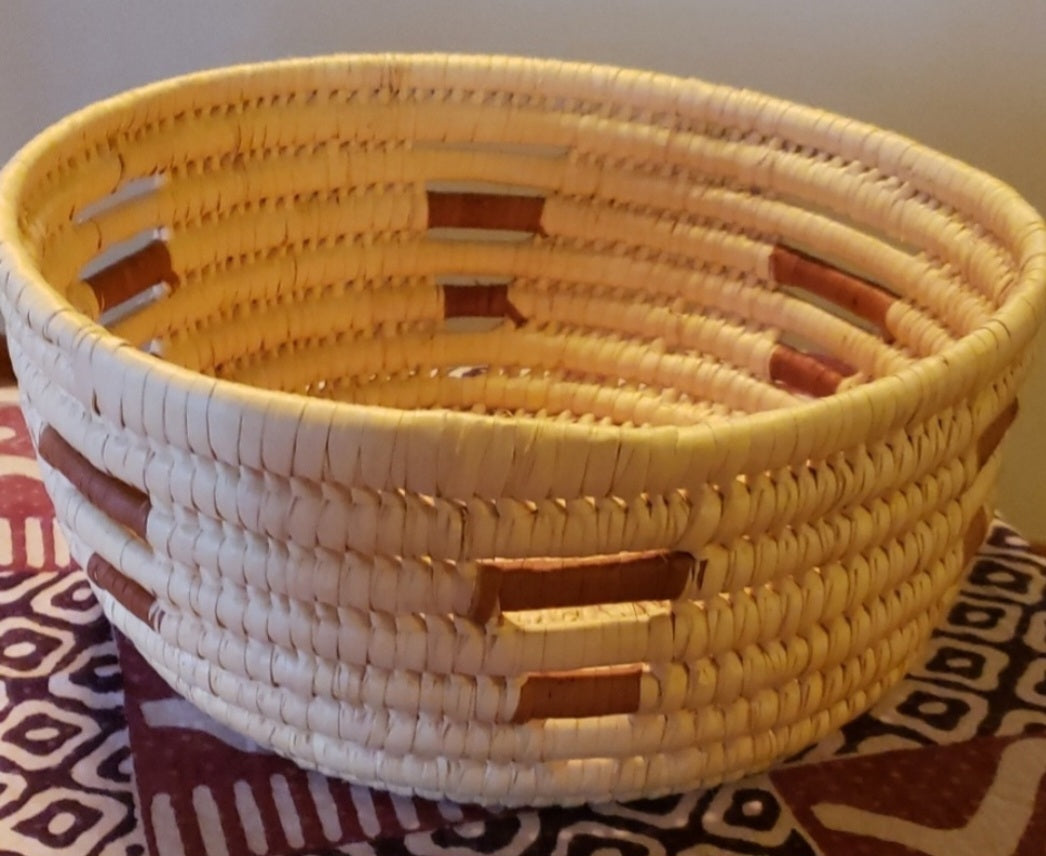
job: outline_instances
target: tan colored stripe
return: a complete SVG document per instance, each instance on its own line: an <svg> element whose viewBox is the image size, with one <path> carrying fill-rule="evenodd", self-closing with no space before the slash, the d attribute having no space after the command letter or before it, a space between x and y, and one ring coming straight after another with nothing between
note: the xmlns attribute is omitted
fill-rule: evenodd
<svg viewBox="0 0 1046 856"><path fill-rule="evenodd" d="M14 553L13 532L10 520L4 518L0 518L0 567L6 568L12 566L14 559Z"/></svg>
<svg viewBox="0 0 1046 856"><path fill-rule="evenodd" d="M45 566L45 549L43 527L41 519L36 517L28 517L24 522L25 561L28 568L41 569Z"/></svg>
<svg viewBox="0 0 1046 856"><path fill-rule="evenodd" d="M298 809L294 802L286 776L280 773L270 775L269 782L277 816L287 842L295 851L305 846L305 838L302 830L301 819Z"/></svg>
<svg viewBox="0 0 1046 856"><path fill-rule="evenodd" d="M86 572L89 579L106 591L132 614L144 623L156 628L150 617L151 611L156 599L140 585L127 577L97 554L92 554L87 565Z"/></svg>
<svg viewBox="0 0 1046 856"><path fill-rule="evenodd" d="M158 856L185 856L186 852L179 829L177 816L172 805L171 795L164 793L160 793L153 798L150 807L150 811Z"/></svg>
<svg viewBox="0 0 1046 856"><path fill-rule="evenodd" d="M69 444L50 426L45 426L40 436L38 452L42 459L65 477L83 496L113 519L144 539L146 534L147 520L151 507L147 495L97 469Z"/></svg>
<svg viewBox="0 0 1046 856"><path fill-rule="evenodd" d="M448 319L462 317L496 317L509 318L518 326L524 323L525 319L508 299L508 288L507 284L471 285L448 285L443 285L444 303L444 317Z"/></svg>
<svg viewBox="0 0 1046 856"><path fill-rule="evenodd" d="M1018 415L1019 409L1018 400L1014 399L995 419L985 430L978 439L977 446L978 462L982 466L1000 445L1010 427Z"/></svg>
<svg viewBox="0 0 1046 856"><path fill-rule="evenodd" d="M149 243L139 250L117 261L89 277L86 281L96 295L101 311L120 304L139 294L159 282L165 282L173 288L178 284L178 278L173 269L170 253L165 242L158 240Z"/></svg>
<svg viewBox="0 0 1046 856"><path fill-rule="evenodd" d="M556 672L530 675L521 688L519 701L512 722L519 723L548 718L579 718L636 712L639 708L642 667L637 665L590 672Z"/></svg>
<svg viewBox="0 0 1046 856"><path fill-rule="evenodd" d="M541 235L545 234L541 224L544 202L542 197L460 192L428 191L428 228L466 228L521 231Z"/></svg>
<svg viewBox="0 0 1046 856"><path fill-rule="evenodd" d="M269 854L269 845L264 821L261 817L261 811L251 786L245 779L237 779L233 786L234 800L238 817L246 839L248 848L255 854Z"/></svg>
<svg viewBox="0 0 1046 856"><path fill-rule="evenodd" d="M791 389L817 397L824 397L836 392L840 384L845 378L837 369L811 354L804 353L782 344L778 344L771 353L769 368L771 379Z"/></svg>
<svg viewBox="0 0 1046 856"><path fill-rule="evenodd" d="M338 812L338 808L331 790L330 781L324 776L315 772L306 773L309 790L323 834L328 842L336 842L343 836L343 830Z"/></svg>
<svg viewBox="0 0 1046 856"><path fill-rule="evenodd" d="M798 287L827 300L885 330L887 313L897 299L893 294L868 281L847 273L823 261L787 247L776 246L770 256L771 276L780 284Z"/></svg>
<svg viewBox="0 0 1046 856"><path fill-rule="evenodd" d="M224 832L221 824L220 811L211 788L206 785L195 785L192 791L192 804L199 828L200 836L206 852L206 856L229 856L229 851Z"/></svg>
<svg viewBox="0 0 1046 856"><path fill-rule="evenodd" d="M480 562L477 584L469 616L480 621L487 621L498 610L519 610L651 600L671 600L681 596L695 567L695 559L686 552L651 551L643 553L626 553L615 556L599 556L576 559L550 559L495 560Z"/></svg>

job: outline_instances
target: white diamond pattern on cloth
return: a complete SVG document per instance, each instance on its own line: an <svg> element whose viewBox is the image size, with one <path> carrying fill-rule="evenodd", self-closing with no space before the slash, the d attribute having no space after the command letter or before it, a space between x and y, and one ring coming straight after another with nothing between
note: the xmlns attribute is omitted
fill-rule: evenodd
<svg viewBox="0 0 1046 856"><path fill-rule="evenodd" d="M0 688L0 807L0 851L25 856L132 856L145 853L145 841L135 817L127 730L122 711L123 697L111 633L95 599L77 596L87 585L78 572L0 572Z"/></svg>

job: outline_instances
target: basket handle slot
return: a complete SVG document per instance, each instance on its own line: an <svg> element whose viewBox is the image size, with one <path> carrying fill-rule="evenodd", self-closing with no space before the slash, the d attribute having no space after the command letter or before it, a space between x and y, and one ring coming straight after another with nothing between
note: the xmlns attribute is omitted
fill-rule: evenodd
<svg viewBox="0 0 1046 856"><path fill-rule="evenodd" d="M772 380L781 385L804 394L816 397L823 397L834 394L846 377L855 373L854 369L839 362L818 354L799 351L786 344L779 343L772 350L769 363L769 373Z"/></svg>
<svg viewBox="0 0 1046 856"><path fill-rule="evenodd" d="M146 494L97 469L75 449L50 425L43 427L38 444L38 452L42 460L64 476L86 499L142 539L146 539L147 519L152 507Z"/></svg>
<svg viewBox="0 0 1046 856"><path fill-rule="evenodd" d="M511 722L518 724L540 719L555 718L580 718L637 712L640 704L642 665L632 665L605 669L568 672L550 672L530 675L521 686L519 700Z"/></svg>
<svg viewBox="0 0 1046 856"><path fill-rule="evenodd" d="M881 335L888 334L887 319L888 312L897 301L897 297L876 284L849 273L822 260L779 244L771 251L770 266L771 275L776 283L800 289L821 298L877 328Z"/></svg>
<svg viewBox="0 0 1046 856"><path fill-rule="evenodd" d="M164 186L166 179L162 174L155 173L124 181L111 193L87 203L75 213L74 220L77 224L100 219L113 212L132 203L140 203L147 197L155 193Z"/></svg>
<svg viewBox="0 0 1046 856"><path fill-rule="evenodd" d="M179 279L173 268L170 252L165 241L158 239L149 242L139 249L119 259L84 279L97 298L101 312L120 305L144 293L159 283L166 283L172 288L178 285Z"/></svg>
<svg viewBox="0 0 1046 856"><path fill-rule="evenodd" d="M433 190L427 190L428 215L428 229L475 229L529 233L533 235L545 235L541 223L544 206L544 197L501 193L487 193Z"/></svg>
<svg viewBox="0 0 1046 856"><path fill-rule="evenodd" d="M500 612L535 609L585 606L646 600L673 600L681 597L697 566L695 558L687 552L663 550L573 559L547 558L481 561L477 563L477 583L467 616L484 623Z"/></svg>
<svg viewBox="0 0 1046 856"><path fill-rule="evenodd" d="M92 554L85 569L88 578L98 586L107 592L129 612L145 624L157 629L157 623L152 620L157 599L135 581L129 578L97 554Z"/></svg>

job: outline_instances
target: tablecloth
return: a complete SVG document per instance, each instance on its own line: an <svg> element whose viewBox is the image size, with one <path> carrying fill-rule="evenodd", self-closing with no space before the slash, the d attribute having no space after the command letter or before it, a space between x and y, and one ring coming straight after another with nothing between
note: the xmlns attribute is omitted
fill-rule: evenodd
<svg viewBox="0 0 1046 856"><path fill-rule="evenodd" d="M599 854L730 854L932 856L1044 855L1046 846L1046 562L1016 531L997 520L944 624L935 633L918 668L859 719L769 772L716 788L638 802L504 812L386 795L302 770L219 725L173 694L126 642L114 636L54 522L12 387L0 388L0 856L58 854L93 856L240 856L272 854L477 854L584 856Z"/></svg>

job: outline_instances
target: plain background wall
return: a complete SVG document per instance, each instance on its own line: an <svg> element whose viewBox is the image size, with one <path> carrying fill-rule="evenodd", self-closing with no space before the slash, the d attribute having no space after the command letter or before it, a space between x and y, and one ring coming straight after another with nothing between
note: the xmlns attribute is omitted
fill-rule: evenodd
<svg viewBox="0 0 1046 856"><path fill-rule="evenodd" d="M243 61L331 52L405 50L504 53L589 60L671 72L759 90L860 118L902 132L984 169L1015 185L1039 210L1046 210L1046 0L648 0L576 0L387 2L238 0L154 2L119 0L0 0L0 161L34 133L74 108L129 87L191 70ZM999 502L1005 514L1030 536L1046 538L1046 441L1041 437L1040 414L1046 407L1046 357L1044 353L1022 399L1022 414L1009 438Z"/></svg>

